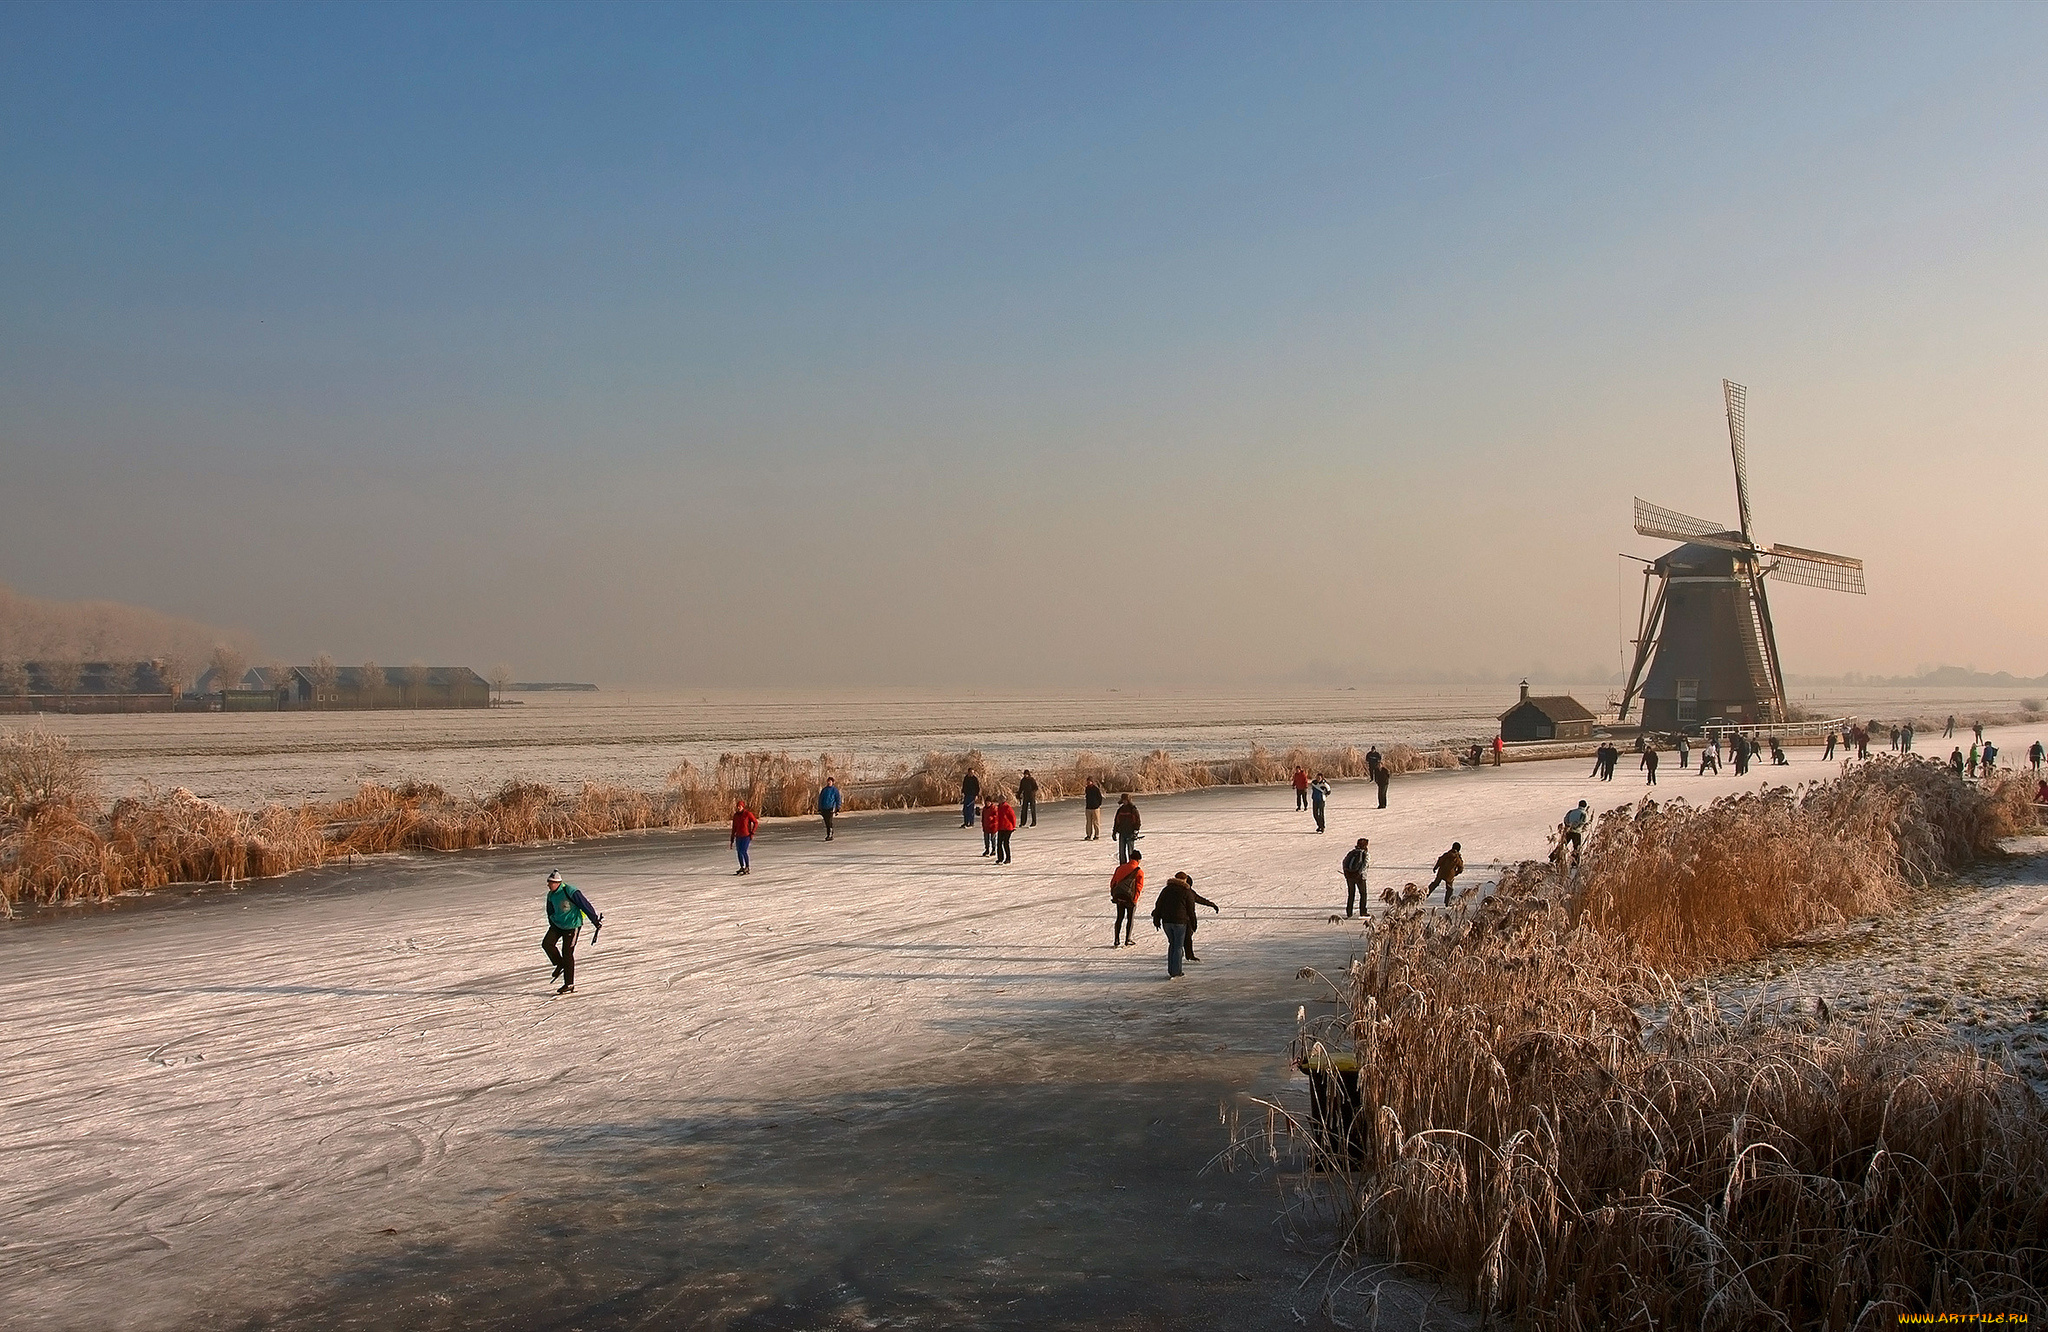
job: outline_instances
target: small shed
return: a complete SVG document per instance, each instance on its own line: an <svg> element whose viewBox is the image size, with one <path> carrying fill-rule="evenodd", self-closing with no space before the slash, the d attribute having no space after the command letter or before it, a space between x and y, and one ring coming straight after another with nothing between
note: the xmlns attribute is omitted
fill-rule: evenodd
<svg viewBox="0 0 2048 1332"><path fill-rule="evenodd" d="M1590 738L1596 717L1570 696L1531 696L1528 683L1525 679L1520 686L1521 695L1518 703L1499 716L1500 735L1504 741L1529 741Z"/></svg>

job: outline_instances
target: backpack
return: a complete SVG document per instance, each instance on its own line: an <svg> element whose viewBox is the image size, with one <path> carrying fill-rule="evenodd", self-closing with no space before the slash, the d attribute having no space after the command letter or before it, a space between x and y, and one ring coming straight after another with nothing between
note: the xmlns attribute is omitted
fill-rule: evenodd
<svg viewBox="0 0 2048 1332"><path fill-rule="evenodd" d="M1136 871L1127 873L1120 871L1112 880L1109 892L1112 901L1119 906L1130 907L1134 905L1136 899L1135 884L1138 877Z"/></svg>

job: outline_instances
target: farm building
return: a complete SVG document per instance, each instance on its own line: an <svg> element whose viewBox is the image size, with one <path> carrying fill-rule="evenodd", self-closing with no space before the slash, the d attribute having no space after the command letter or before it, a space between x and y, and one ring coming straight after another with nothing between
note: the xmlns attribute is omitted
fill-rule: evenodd
<svg viewBox="0 0 2048 1332"><path fill-rule="evenodd" d="M1525 679L1520 686L1520 701L1499 717L1501 738L1506 741L1528 741L1583 738L1590 738L1596 717L1570 696L1531 696L1528 683Z"/></svg>
<svg viewBox="0 0 2048 1332"><path fill-rule="evenodd" d="M173 702L159 662L132 662L33 660L0 669L0 713L24 714L38 712L87 713L110 712L170 712Z"/></svg>
<svg viewBox="0 0 2048 1332"><path fill-rule="evenodd" d="M471 668L459 666L376 667L367 677L363 667L334 666L331 680L311 666L289 667L275 686L285 709L340 710L420 708L482 708L490 706L491 694L489 684ZM256 688L274 687L268 672L260 668L251 671L247 683Z"/></svg>

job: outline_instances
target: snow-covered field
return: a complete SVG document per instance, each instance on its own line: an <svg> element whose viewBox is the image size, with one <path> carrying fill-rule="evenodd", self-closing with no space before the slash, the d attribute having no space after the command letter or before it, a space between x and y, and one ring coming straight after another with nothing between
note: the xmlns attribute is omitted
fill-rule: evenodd
<svg viewBox="0 0 2048 1332"><path fill-rule="evenodd" d="M684 758L704 765L722 752L758 749L850 756L864 772L918 760L926 751L981 749L1000 765L1046 766L1084 750L1116 755L1163 749L1190 760L1242 755L1255 741L1274 749L1468 740L1492 735L1496 715L1514 701L1512 689L1363 687L1230 692L1119 692L964 695L872 690L834 694L534 693L519 706L492 710L349 713L50 716L0 719L0 730L30 725L64 734L96 759L110 795L124 795L146 780L233 804L333 799L352 793L361 781L425 780L458 792L493 790L508 778L571 784L592 779L653 788ZM2018 700L1995 691L1836 690L1824 697L1799 697L1802 706L1864 717L2008 715ZM1608 685L1552 685L1599 709L1613 691Z"/></svg>
<svg viewBox="0 0 2048 1332"><path fill-rule="evenodd" d="M1077 806L1051 805L1000 868L948 811L851 817L829 845L810 819L765 827L750 878L734 878L722 835L664 834L552 849L379 860L230 892L67 913L0 933L9 1030L0 1202L12 1222L0 1245L9 1326L71 1328L295 1326L1290 1326L1313 1254L1290 1247L1270 1180L1202 1168L1228 1138L1219 1117L1288 1081L1283 1052L1298 1009L1330 994L1298 967L1342 968L1358 930L1343 923L1338 859L1359 834L1373 838L1373 887L1427 879L1433 858L1458 839L1472 869L1544 853L1546 830L1581 797L1602 809L1644 793L1632 769L1604 785L1574 760L1398 777L1384 812L1363 783L1340 783L1325 836L1283 789L1223 789L1143 800L1149 877L1186 869L1224 912L1205 916L1188 978L1165 981L1160 936L1141 925L1139 948L1108 949L1111 842L1083 843ZM606 913L602 941L582 948L576 997L552 999L540 950L542 876L556 864ZM1666 766L1658 794L1706 798L1739 786ZM1808 750L1791 769L1757 768L1746 785L1829 774ZM2031 736L1998 736L2013 758Z"/></svg>

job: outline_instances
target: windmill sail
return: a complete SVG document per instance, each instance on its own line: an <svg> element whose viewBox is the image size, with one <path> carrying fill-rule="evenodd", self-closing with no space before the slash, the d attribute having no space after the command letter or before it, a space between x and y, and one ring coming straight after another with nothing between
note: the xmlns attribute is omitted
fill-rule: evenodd
<svg viewBox="0 0 2048 1332"><path fill-rule="evenodd" d="M1752 527L1747 482L1746 453L1746 387L1724 379L1724 390L1737 489L1741 532L1745 540L1750 538Z"/></svg>
<svg viewBox="0 0 2048 1332"><path fill-rule="evenodd" d="M1863 562L1859 559L1783 545L1773 545L1770 553L1775 562L1770 576L1784 582L1855 594L1866 594Z"/></svg>
<svg viewBox="0 0 2048 1332"><path fill-rule="evenodd" d="M1634 500L1634 530L1641 535L1677 541L1689 541L1699 537L1718 535L1727 530L1723 525L1687 515L1655 505L1637 496Z"/></svg>

